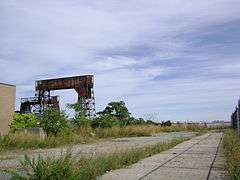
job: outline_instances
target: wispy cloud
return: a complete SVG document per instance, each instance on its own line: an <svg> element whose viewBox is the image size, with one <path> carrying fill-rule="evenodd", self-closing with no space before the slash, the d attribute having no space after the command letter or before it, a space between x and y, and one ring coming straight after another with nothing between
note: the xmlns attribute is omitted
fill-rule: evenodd
<svg viewBox="0 0 240 180"><path fill-rule="evenodd" d="M34 88L34 80L51 77L85 74L95 74L95 88L98 111L102 108L111 100L125 100L134 114L139 116L151 113L157 113L161 119L187 120L206 120L223 119L227 120L237 98L240 86L238 82L240 78L239 67L239 50L240 4L239 0L183 1L179 0L163 1L137 1L133 0L121 2L108 0L98 1L68 1L64 0L42 1L23 0L23 1L12 0L0 2L0 81L18 84L17 98L32 95ZM73 91L64 91L68 93L59 92L63 97L63 103L73 101L75 97Z"/></svg>

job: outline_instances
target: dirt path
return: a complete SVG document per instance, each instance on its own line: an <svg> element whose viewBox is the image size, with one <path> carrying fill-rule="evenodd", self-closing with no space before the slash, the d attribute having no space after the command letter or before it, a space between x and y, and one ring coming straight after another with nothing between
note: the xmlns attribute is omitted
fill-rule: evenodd
<svg viewBox="0 0 240 180"><path fill-rule="evenodd" d="M224 167L224 160L222 150L222 141L223 133L210 133L194 138L188 141L184 142L169 150L156 155L145 159L133 165L126 169L122 169L113 171L106 174L99 178L99 180L125 180L129 179L134 180L195 180L219 180L224 179L225 174Z"/></svg>
<svg viewBox="0 0 240 180"><path fill-rule="evenodd" d="M153 144L160 142L170 141L171 140L182 137L191 137L195 136L195 133L189 132L173 132L169 133L161 133L157 135L149 137L138 137L120 138L109 140L109 141L92 144L82 144L71 147L71 152L80 156L95 156L101 154L111 153L117 150L122 150L145 146ZM19 159L23 158L24 154L26 154L31 157L38 157L39 154L44 157L49 156L59 156L64 152L66 152L69 148L70 147L66 148L62 148L44 149L40 149L22 152L11 154L0 155L0 169L9 168L17 168L19 165Z"/></svg>

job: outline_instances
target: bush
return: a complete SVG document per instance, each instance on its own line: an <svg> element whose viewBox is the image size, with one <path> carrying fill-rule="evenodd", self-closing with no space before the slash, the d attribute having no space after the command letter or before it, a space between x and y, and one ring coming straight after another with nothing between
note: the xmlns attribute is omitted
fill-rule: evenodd
<svg viewBox="0 0 240 180"><path fill-rule="evenodd" d="M83 112L80 104L79 103L76 103L72 104L67 104L67 108L70 109L74 110L75 114L75 117L74 115L73 121L74 125L79 126L77 127L84 126L88 126L90 125L90 121L89 120L86 116L84 112Z"/></svg>
<svg viewBox="0 0 240 180"><path fill-rule="evenodd" d="M73 121L74 125L79 126L77 127L84 126L89 126L90 124L89 118L88 120L85 115L82 113L80 113L77 117L73 118Z"/></svg>
<svg viewBox="0 0 240 180"><path fill-rule="evenodd" d="M37 127L38 125L38 121L37 117L33 114L22 114L16 113L13 118L13 120L10 125L11 130L15 131L17 129L22 128L26 128Z"/></svg>
<svg viewBox="0 0 240 180"><path fill-rule="evenodd" d="M152 125L156 125L157 126L161 124L156 122L155 122L151 120L147 120L146 124Z"/></svg>
<svg viewBox="0 0 240 180"><path fill-rule="evenodd" d="M125 126L128 125L141 125L146 124L146 123L143 118L135 119L137 118L131 117L127 119L123 121L123 122Z"/></svg>
<svg viewBox="0 0 240 180"><path fill-rule="evenodd" d="M43 116L41 123L41 125L46 132L48 137L51 134L55 135L55 136L61 131L68 128L69 127L68 123L64 114L53 108L49 108L44 111Z"/></svg>
<svg viewBox="0 0 240 180"><path fill-rule="evenodd" d="M165 122L163 121L161 124L161 126L171 126L172 124L170 120L169 120Z"/></svg>
<svg viewBox="0 0 240 180"><path fill-rule="evenodd" d="M109 114L103 114L93 120L91 125L92 125L93 128L110 128L114 126L118 125L118 122L116 118Z"/></svg>

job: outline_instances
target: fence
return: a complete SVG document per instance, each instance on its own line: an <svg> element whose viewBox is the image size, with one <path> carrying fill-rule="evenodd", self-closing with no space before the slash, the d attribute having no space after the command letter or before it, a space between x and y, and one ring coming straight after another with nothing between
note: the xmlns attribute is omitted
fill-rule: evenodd
<svg viewBox="0 0 240 180"><path fill-rule="evenodd" d="M235 111L232 113L231 118L231 124L232 128L236 129L236 130L240 131L240 101L239 99L238 104L236 107Z"/></svg>

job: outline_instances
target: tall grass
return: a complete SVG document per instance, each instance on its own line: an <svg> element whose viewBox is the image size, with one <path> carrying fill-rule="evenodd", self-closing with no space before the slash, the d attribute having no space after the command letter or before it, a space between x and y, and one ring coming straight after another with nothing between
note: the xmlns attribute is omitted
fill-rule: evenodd
<svg viewBox="0 0 240 180"><path fill-rule="evenodd" d="M194 125L179 125L165 126L145 125L131 125L133 126L119 127L117 126L110 128L103 129L99 128L95 129L96 136L100 138L115 137L119 137L146 136L151 136L151 135L163 132L170 132L189 131L198 132L203 131L207 131L207 128L202 127L204 126Z"/></svg>
<svg viewBox="0 0 240 180"><path fill-rule="evenodd" d="M226 130L224 134L224 136L223 145L225 154L226 162L226 166L230 180L240 180L240 138L237 132L233 130Z"/></svg>
<svg viewBox="0 0 240 180"><path fill-rule="evenodd" d="M108 171L125 167L137 162L142 159L153 155L159 153L163 151L171 148L182 142L187 139L179 139L166 143L160 143L142 148L140 148L124 151L118 152L108 155L102 155L97 157L91 158L81 158L76 161L77 157L73 157L70 153L57 158L47 158L45 159L39 156L39 159L29 159L26 155L24 161L21 162L22 168L25 171L21 173L12 172L14 179L34 179L42 180L51 179L55 179L84 180L90 180L95 179L99 176L102 175Z"/></svg>
<svg viewBox="0 0 240 180"><path fill-rule="evenodd" d="M44 139L40 138L37 136L32 134L20 133L11 133L2 137L0 140L0 151L18 149L28 149L45 148L49 148L60 147L65 145L78 144L83 144L91 142L95 142L97 139L96 137L92 137L89 131L89 134L86 133L87 129L85 128L83 129L78 129L77 131L71 132L63 132L58 134L58 136L50 136Z"/></svg>
<svg viewBox="0 0 240 180"><path fill-rule="evenodd" d="M207 129L196 125L185 125L187 126L179 125L173 125L169 127L156 126L152 125L134 125L130 126L123 127L115 126L111 128L98 128L94 129L89 126L80 127L59 133L56 137L54 136L47 137L46 139L41 139L38 137L31 134L19 133L11 133L7 135L0 138L0 151L12 149L26 149L47 148L52 148L67 145L72 145L76 144L93 142L108 138L112 138L140 136L150 136L157 133L164 132L188 131L201 132Z"/></svg>

